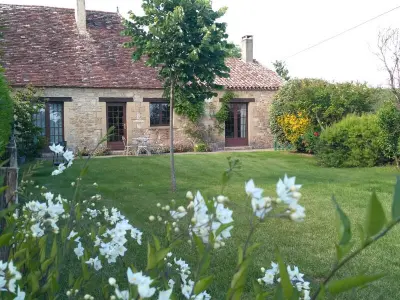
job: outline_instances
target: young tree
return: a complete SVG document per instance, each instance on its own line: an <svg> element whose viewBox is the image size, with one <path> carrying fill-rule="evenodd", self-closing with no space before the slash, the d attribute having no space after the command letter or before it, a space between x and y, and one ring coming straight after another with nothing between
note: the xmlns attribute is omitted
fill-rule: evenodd
<svg viewBox="0 0 400 300"><path fill-rule="evenodd" d="M286 64L284 61L280 61L276 60L277 61L273 62L273 65L277 74L281 77L287 81L290 80L289 72L287 68Z"/></svg>
<svg viewBox="0 0 400 300"><path fill-rule="evenodd" d="M138 60L145 56L147 65L157 68L159 76L163 84L165 96L170 102L170 138L171 184L172 190L176 191L176 183L174 163L174 133L173 128L174 120L173 116L175 100L181 100L195 105L215 95L214 90L222 88L214 83L216 77L229 77L229 69L225 64L225 60L232 45L227 42L226 23L216 21L224 15L226 8L214 11L209 0L144 0L142 6L145 16L138 16L131 12L129 19L125 21L126 28L123 34L133 39L124 46L134 48L133 59Z"/></svg>
<svg viewBox="0 0 400 300"><path fill-rule="evenodd" d="M400 105L400 32L398 28L392 29L393 28L388 28L381 31L378 36L378 46L377 44L378 51L376 54L378 58L382 61L384 68L388 74L388 82L392 92L396 99L398 105Z"/></svg>

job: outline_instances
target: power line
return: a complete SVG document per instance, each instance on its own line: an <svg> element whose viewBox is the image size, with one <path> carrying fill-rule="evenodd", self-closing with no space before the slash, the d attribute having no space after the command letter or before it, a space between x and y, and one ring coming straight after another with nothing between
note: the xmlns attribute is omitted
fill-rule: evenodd
<svg viewBox="0 0 400 300"><path fill-rule="evenodd" d="M335 35L321 41L313 45L308 47L289 56L284 59L285 60L286 60L306 51L307 51L324 43L342 35L361 26L374 20L391 12L395 10L400 8L400 5L396 7L372 18L357 25L350 28Z"/></svg>

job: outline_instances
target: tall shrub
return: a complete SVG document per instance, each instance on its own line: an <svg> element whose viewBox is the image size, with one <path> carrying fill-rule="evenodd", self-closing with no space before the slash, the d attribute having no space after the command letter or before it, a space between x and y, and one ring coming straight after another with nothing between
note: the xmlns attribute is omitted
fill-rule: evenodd
<svg viewBox="0 0 400 300"><path fill-rule="evenodd" d="M3 75L0 70L0 153L4 151L5 147L8 143L9 137L10 136L13 117L13 107L12 100L10 96L10 92L7 84L5 79Z"/></svg>
<svg viewBox="0 0 400 300"><path fill-rule="evenodd" d="M382 147L385 155L388 159L395 160L398 168L399 166L399 162L398 158L399 154L400 127L400 111L396 107L396 105L392 102L386 102L382 106L377 113L377 117L379 126L382 132L382 134L379 138Z"/></svg>
<svg viewBox="0 0 400 300"><path fill-rule="evenodd" d="M317 150L317 158L322 165L332 167L369 167L377 165L383 162L383 150L378 137L381 136L382 132L378 124L378 118L374 115L365 115L359 116L353 115L349 115L341 121L329 127L321 133L320 139Z"/></svg>
<svg viewBox="0 0 400 300"><path fill-rule="evenodd" d="M373 110L373 103L372 90L364 84L354 83L338 83L334 84L320 79L294 79L285 84L277 94L272 105L271 116L271 130L280 142L286 142L289 140L284 131L281 125L278 121L280 117L286 114L295 114L301 110L310 120L310 125L318 132L339 121L348 114L355 114L359 115L365 112L369 112Z"/></svg>

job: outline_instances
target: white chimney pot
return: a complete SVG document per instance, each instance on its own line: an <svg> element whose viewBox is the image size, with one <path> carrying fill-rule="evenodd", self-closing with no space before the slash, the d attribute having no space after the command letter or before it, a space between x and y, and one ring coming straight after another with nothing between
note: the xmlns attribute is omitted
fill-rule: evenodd
<svg viewBox="0 0 400 300"><path fill-rule="evenodd" d="M249 62L253 62L253 36L251 35L246 35L242 37L242 60L247 63Z"/></svg>
<svg viewBox="0 0 400 300"><path fill-rule="evenodd" d="M78 30L80 34L85 34L86 32L86 15L85 0L76 0L75 17Z"/></svg>

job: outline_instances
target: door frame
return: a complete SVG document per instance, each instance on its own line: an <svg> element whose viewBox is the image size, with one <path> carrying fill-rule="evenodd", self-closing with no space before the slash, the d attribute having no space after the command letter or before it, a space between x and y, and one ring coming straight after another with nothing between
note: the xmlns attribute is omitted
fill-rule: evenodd
<svg viewBox="0 0 400 300"><path fill-rule="evenodd" d="M233 106L233 115L234 127L233 125L234 137L232 138L227 138L226 135L225 136L225 146L228 147L233 147L248 146L248 123L249 125L248 116L248 108L249 106L247 101L240 102L238 101L232 101L229 103L229 107ZM242 104L246 105L246 137L244 138L240 138L236 135L238 135L238 120L237 115L238 109L238 105L244 105ZM226 134L225 132L223 133Z"/></svg>
<svg viewBox="0 0 400 300"><path fill-rule="evenodd" d="M127 134L126 115L126 102L106 102L106 129L108 132L109 128L108 107L122 106L123 108L123 127L124 132L123 136L125 137L126 143L127 141ZM124 145L123 141L117 142L113 142L107 141L107 147L111 149L112 150L124 150Z"/></svg>

